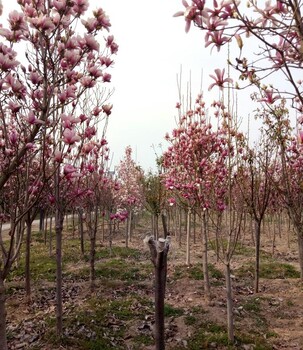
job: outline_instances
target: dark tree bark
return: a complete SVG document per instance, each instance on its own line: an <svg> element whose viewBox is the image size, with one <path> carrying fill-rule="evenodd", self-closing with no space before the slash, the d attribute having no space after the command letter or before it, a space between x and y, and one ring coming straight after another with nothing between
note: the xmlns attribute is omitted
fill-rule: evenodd
<svg viewBox="0 0 303 350"><path fill-rule="evenodd" d="M156 350L165 350L165 338L164 315L164 304L166 283L167 269L167 256L169 249L170 238L166 239L160 238L156 242L153 237L147 237L144 242L148 244L151 254L151 259L153 263L154 267L155 277L155 340Z"/></svg>
<svg viewBox="0 0 303 350"><path fill-rule="evenodd" d="M56 268L56 323L57 335L61 337L63 330L63 311L62 290L62 234L63 230L64 214L58 207L56 210Z"/></svg>
<svg viewBox="0 0 303 350"><path fill-rule="evenodd" d="M169 235L167 221L167 215L163 212L161 213L162 227L163 225L164 238L167 239L165 238Z"/></svg>
<svg viewBox="0 0 303 350"><path fill-rule="evenodd" d="M78 210L79 228L80 243L81 251L82 256L84 256L85 252L84 243L84 237L83 220L83 212L82 208L79 208Z"/></svg>
<svg viewBox="0 0 303 350"><path fill-rule="evenodd" d="M26 241L25 262L25 286L27 301L29 304L31 297L31 286L30 265L30 261L31 245L32 221L30 214L30 212L27 213L26 222Z"/></svg>
<svg viewBox="0 0 303 350"><path fill-rule="evenodd" d="M6 312L5 301L6 303L5 289L4 282L2 276L0 276L0 340L1 350L8 350L6 332Z"/></svg>
<svg viewBox="0 0 303 350"><path fill-rule="evenodd" d="M259 221L255 220L255 275L254 288L254 292L257 293L259 292L259 284L260 266L260 251L261 231L261 221Z"/></svg>

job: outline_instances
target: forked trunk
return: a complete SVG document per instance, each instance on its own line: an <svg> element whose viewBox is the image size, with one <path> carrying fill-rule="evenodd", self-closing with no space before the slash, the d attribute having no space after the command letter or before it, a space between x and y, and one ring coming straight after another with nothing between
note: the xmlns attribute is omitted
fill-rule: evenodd
<svg viewBox="0 0 303 350"><path fill-rule="evenodd" d="M6 314L5 301L6 303L5 289L4 282L2 276L0 276L0 345L1 350L8 350L6 332Z"/></svg>

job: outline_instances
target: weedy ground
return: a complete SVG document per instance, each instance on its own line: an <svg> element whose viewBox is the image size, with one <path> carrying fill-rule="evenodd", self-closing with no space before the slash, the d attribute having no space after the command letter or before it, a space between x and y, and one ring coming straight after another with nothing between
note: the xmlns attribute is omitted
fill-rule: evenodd
<svg viewBox="0 0 303 350"><path fill-rule="evenodd" d="M143 246L142 237L143 227L135 229L129 249L125 247L122 235L115 234L112 250L107 243L98 241L96 260L96 286L94 292L89 291L89 243L85 242L85 254L81 255L79 239L67 229L64 235L63 272L64 332L60 339L56 334L55 271L56 267L55 254L50 255L49 242L45 244L42 233L37 232L33 234L31 260L32 292L31 302L27 303L24 287L24 249L6 284L8 320L7 327L10 349L54 350L59 349L82 350L109 350L124 349L143 350L154 349L153 327L154 323L153 280L153 269L148 250ZM303 349L303 285L299 277L295 237L291 237L291 244L282 236L276 238L276 249L273 255L270 237L264 236L262 241L260 293L253 294L254 256L253 246L249 241L238 243L232 262L235 324L235 344L229 344L226 326L226 308L224 267L212 249L209 250L209 268L211 284L211 299L207 300L204 293L201 245L199 236L192 246L192 265L185 266L185 241L179 246L172 237L172 247L169 253L165 311L166 348L173 350L226 349L290 349L294 350Z"/></svg>

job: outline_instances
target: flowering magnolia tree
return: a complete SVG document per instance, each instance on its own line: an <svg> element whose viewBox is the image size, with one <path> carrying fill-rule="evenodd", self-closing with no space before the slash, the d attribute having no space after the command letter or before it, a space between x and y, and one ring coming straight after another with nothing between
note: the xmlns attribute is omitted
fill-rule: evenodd
<svg viewBox="0 0 303 350"><path fill-rule="evenodd" d="M62 177L66 183L80 176L80 164L75 160L83 147L88 147L89 141L97 132L95 125L97 115L110 115L111 106L97 102L88 114L83 114L79 108L80 97L100 83L108 83L111 79L108 69L113 64L112 55L117 52L118 47L111 35L98 38L98 33L108 31L110 27L109 19L102 9L95 10L91 17L83 18L88 8L88 0L67 1L63 0L52 1L40 0L18 0L19 8L9 13L7 29L1 25L0 34L3 40L0 44L0 81L1 85L0 98L1 103L0 112L0 192L16 174L34 153L38 155L39 169L35 182L24 187L24 196L35 191L36 197L39 192L39 183L45 184L54 174L53 192L49 198L56 206L57 254L60 249L60 229L62 232L63 213L60 193L64 193ZM3 253L3 262L0 268L5 267L0 274L0 342L5 350L7 349L5 331L4 287L3 282L6 277L15 256L10 253ZM15 238L15 232L11 231L11 240ZM76 33L76 28L81 30L81 34ZM59 322L58 333L62 329ZM20 220L23 213L19 213Z"/></svg>
<svg viewBox="0 0 303 350"><path fill-rule="evenodd" d="M131 236L132 216L134 212L139 211L143 207L144 201L144 197L142 179L143 176L142 171L132 158L132 150L129 145L125 150L125 157L121 160L117 170L117 181L119 185L119 190L115 194L117 201L117 205L121 213L121 209L125 209L127 212L127 218L126 241L126 246L128 246L128 240Z"/></svg>
<svg viewBox="0 0 303 350"><path fill-rule="evenodd" d="M242 154L245 143L244 135L233 126L232 116L222 102L213 102L210 114L217 118L217 128L212 126L206 107L201 95L199 95L195 102L194 108L187 111L181 115L179 124L177 129L173 130L172 135L167 135L166 139L171 143L163 157L163 166L166 170L164 174L167 188L182 196L189 207L189 213L194 209L202 219L203 225L203 268L205 293L206 297L210 297L210 285L208 275L208 265L207 250L208 240L207 217L210 212L216 213L219 219L225 210L229 209L229 217L235 220L227 223L228 229L224 228L221 220L217 220L218 226L217 234L220 232L220 240L216 239L218 244L227 241L227 245L221 244L217 248L218 255L226 267L226 287L228 299L228 316L230 341L233 341L232 308L230 268L230 262L238 237L242 214L242 210L235 209L233 191L234 183L233 174L237 165L237 156ZM189 229L187 235L187 255L189 255ZM191 218L188 214L188 223Z"/></svg>

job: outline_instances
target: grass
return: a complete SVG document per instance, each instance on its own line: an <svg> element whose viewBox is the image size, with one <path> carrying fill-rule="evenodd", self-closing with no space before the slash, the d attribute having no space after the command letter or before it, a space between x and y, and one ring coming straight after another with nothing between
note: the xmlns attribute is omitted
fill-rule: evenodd
<svg viewBox="0 0 303 350"><path fill-rule="evenodd" d="M261 299L259 297L255 297L248 299L243 306L244 310L251 312L259 313L261 310Z"/></svg>
<svg viewBox="0 0 303 350"><path fill-rule="evenodd" d="M271 279L297 278L300 278L300 274L298 270L292 265L286 263L282 263L277 261L273 261L271 262L261 262L260 267L260 278ZM236 270L237 277L241 278L246 276L249 274L254 274L254 263L249 263Z"/></svg>
<svg viewBox="0 0 303 350"><path fill-rule="evenodd" d="M185 265L180 265L176 266L173 275L173 280L178 280L187 277L191 279L198 280L204 280L203 267L201 264L196 264L189 267ZM208 269L210 278L217 279L223 279L224 277L223 273L212 264L208 264Z"/></svg>
<svg viewBox="0 0 303 350"><path fill-rule="evenodd" d="M226 328L219 324L212 322L202 320L196 317L192 318L192 315L189 319L188 317L184 320L188 326L188 324L195 327L193 334L187 340L187 347L178 346L175 350L198 350L214 348L222 348L230 350L235 350L241 348L245 344L251 344L254 349L261 350L268 350L273 349L271 345L267 343L266 339L261 335L245 333L236 331L235 338L235 343L231 344L228 338L228 334ZM268 337L269 336L275 337L275 334L268 333Z"/></svg>
<svg viewBox="0 0 303 350"><path fill-rule="evenodd" d="M184 314L184 310L183 309L174 307L168 304L165 304L164 307L164 316L167 317L178 317Z"/></svg>

